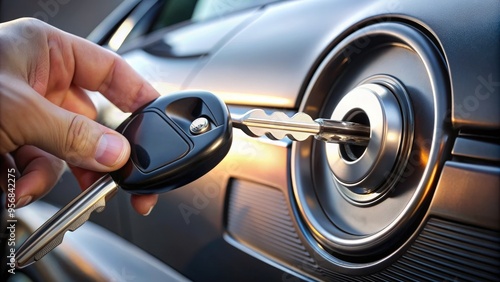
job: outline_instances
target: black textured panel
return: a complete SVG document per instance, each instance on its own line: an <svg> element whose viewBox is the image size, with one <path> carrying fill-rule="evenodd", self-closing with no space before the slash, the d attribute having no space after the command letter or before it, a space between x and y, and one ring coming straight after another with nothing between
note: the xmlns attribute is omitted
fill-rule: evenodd
<svg viewBox="0 0 500 282"><path fill-rule="evenodd" d="M252 248L267 256L271 256L296 268L303 269L317 269L317 265L302 243L293 224L288 208L286 200L283 193L277 189L251 182L237 180L232 182L228 204L227 227L228 231L233 238L247 246Z"/></svg>
<svg viewBox="0 0 500 282"><path fill-rule="evenodd" d="M394 264L379 273L362 277L349 277L325 269L321 269L322 274L336 281L500 281L500 233L434 218L429 220L422 232L406 253Z"/></svg>
<svg viewBox="0 0 500 282"><path fill-rule="evenodd" d="M267 186L245 181L234 181L231 189L228 203L227 226L230 235L240 243L254 250L267 257L290 267L304 271L323 280L340 281L500 281L500 233L493 231L456 223L432 217L427 223L417 238L399 260L382 271L368 276L351 276L333 271L318 265L301 241L293 225L284 194L278 190Z"/></svg>
<svg viewBox="0 0 500 282"><path fill-rule="evenodd" d="M500 233L434 218L429 220L422 232L406 253L394 264L379 273L364 277L348 276L323 269L319 272L333 281L500 281Z"/></svg>
<svg viewBox="0 0 500 282"><path fill-rule="evenodd" d="M427 279L431 280L468 281L500 281L500 233L433 218L429 220L425 228L407 253L394 265L387 272L405 278L413 277L417 280Z"/></svg>

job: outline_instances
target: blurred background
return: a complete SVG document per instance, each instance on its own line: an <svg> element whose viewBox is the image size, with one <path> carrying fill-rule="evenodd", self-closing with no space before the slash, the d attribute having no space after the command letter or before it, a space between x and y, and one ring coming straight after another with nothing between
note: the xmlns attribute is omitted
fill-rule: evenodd
<svg viewBox="0 0 500 282"><path fill-rule="evenodd" d="M85 0L87 1L71 0L0 0L0 23L22 17L35 17L59 28L79 36L85 37L89 35L91 31L123 1L121 0ZM137 1L128 1L132 3Z"/></svg>

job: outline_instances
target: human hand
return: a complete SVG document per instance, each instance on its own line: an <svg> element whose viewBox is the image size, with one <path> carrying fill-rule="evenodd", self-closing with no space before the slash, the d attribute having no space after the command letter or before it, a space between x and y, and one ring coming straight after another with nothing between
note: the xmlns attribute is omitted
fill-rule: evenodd
<svg viewBox="0 0 500 282"><path fill-rule="evenodd" d="M86 188L106 172L117 170L125 164L130 154L130 145L122 135L94 121L97 114L94 106L84 90L98 91L125 112L131 112L160 95L122 59L117 55L88 41L57 29L36 19L21 19L0 24L0 154L3 166L16 166L21 175L16 181L16 209L42 197L55 185L62 174L66 160L82 189ZM132 195L131 204L138 213L147 215L156 203L158 195Z"/></svg>

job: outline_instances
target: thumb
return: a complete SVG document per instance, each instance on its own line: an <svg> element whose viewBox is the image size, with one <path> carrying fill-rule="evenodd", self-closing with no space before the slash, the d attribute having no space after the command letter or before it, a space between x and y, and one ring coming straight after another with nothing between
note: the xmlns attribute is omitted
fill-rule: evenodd
<svg viewBox="0 0 500 282"><path fill-rule="evenodd" d="M46 101L44 109L39 110L46 111L47 121L41 125L39 129L33 132L38 132L39 136L34 136L30 134L32 144L64 160L69 164L90 170L104 172L116 170L125 164L130 154L130 146L126 138L117 132L110 129L92 120L85 116L73 113Z"/></svg>

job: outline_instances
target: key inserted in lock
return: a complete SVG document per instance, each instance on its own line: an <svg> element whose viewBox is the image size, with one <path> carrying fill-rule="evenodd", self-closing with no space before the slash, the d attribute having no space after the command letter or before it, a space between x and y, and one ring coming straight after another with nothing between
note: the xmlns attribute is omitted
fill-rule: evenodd
<svg viewBox="0 0 500 282"><path fill-rule="evenodd" d="M242 116L230 119L227 107L217 96L207 92L183 92L163 96L135 112L116 129L128 139L131 146L131 156L124 167L103 177L58 212L30 236L16 253L18 267L23 267L41 258L61 243L65 232L75 230L89 219L91 212L103 210L107 201L116 193L118 186L132 194L148 194L165 192L182 186L204 175L220 162L228 152L232 141L232 124L241 129L247 134L254 137L265 135L272 139L280 139L286 136L295 141L305 140L312 135L317 139L328 142L359 145L366 145L370 138L370 127L356 123L321 119L312 120L306 113L299 113L292 117L288 117L282 111L268 115L262 110L253 110Z"/></svg>
<svg viewBox="0 0 500 282"><path fill-rule="evenodd" d="M366 146L370 139L370 127L358 123L319 118L314 120L307 114L300 112L291 117L282 112L274 112L270 115L266 114L264 110L258 109L248 111L248 112L240 116L232 116L233 127L240 129L248 135L253 137L257 137L265 135L271 139L278 140L287 137L295 141L302 141L312 136L319 140L331 143L350 144L355 145Z"/></svg>

